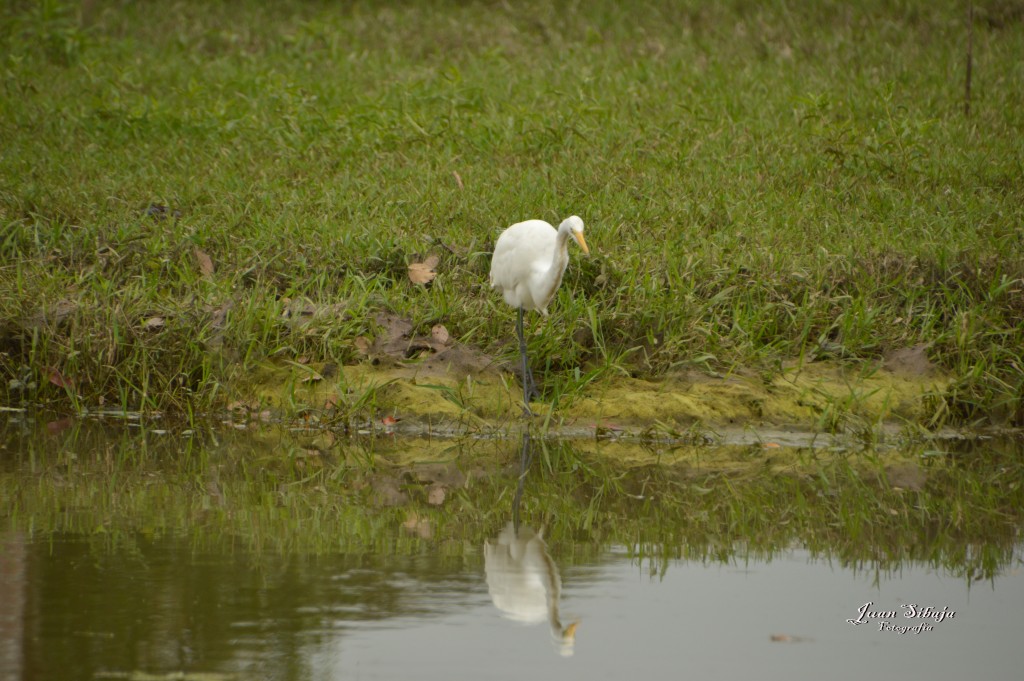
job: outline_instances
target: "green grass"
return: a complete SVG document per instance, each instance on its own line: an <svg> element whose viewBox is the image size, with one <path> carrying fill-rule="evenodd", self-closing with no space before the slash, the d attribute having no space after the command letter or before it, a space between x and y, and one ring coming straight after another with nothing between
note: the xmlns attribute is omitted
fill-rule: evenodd
<svg viewBox="0 0 1024 681"><path fill-rule="evenodd" d="M0 16L0 397L6 404L113 405L126 409L200 412L223 406L226 387L265 360L358 360L354 338L373 334L374 311L389 308L425 329L442 322L457 339L512 357L513 314L486 286L490 249L501 228L521 219L583 216L595 258L573 257L550 321L531 342L550 400L620 371L652 377L679 366L772 368L782 359L808 356L823 342L838 343L850 360L874 359L894 348L930 342L930 355L958 378L944 399L953 420L1024 423L1024 68L1024 4L1010 0L976 4L972 116L963 116L966 3L917 1L848 3L557 2L491 3L151 2L112 6L51 1L3 3ZM428 291L407 284L404 266L428 252L442 256L438 278ZM302 297L338 311L299 329L281 312ZM150 205L167 206L164 220L146 214ZM204 273L197 251L209 255L215 271Z"/></svg>

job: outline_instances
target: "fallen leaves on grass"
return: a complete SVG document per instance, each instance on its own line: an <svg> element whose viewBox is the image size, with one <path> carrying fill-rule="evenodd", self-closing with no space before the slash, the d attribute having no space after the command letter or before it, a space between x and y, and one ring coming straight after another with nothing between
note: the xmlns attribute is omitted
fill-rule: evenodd
<svg viewBox="0 0 1024 681"><path fill-rule="evenodd" d="M432 326L431 335L434 340L443 345L448 343L450 336L446 328L440 324Z"/></svg>
<svg viewBox="0 0 1024 681"><path fill-rule="evenodd" d="M211 257L206 253L197 247L194 247L193 252L200 272L202 276L207 278L212 277L214 270L214 265Z"/></svg>
<svg viewBox="0 0 1024 681"><path fill-rule="evenodd" d="M428 492L428 503L432 505L442 505L447 495L445 488L439 485L433 485Z"/></svg>
<svg viewBox="0 0 1024 681"><path fill-rule="evenodd" d="M353 344L358 353L362 355L368 355L372 344L365 336L358 336L353 340Z"/></svg>
<svg viewBox="0 0 1024 681"><path fill-rule="evenodd" d="M408 277L413 284L420 285L427 285L437 276L436 269L439 262L439 258L433 255L426 258L423 262L417 263L413 263L408 266Z"/></svg>
<svg viewBox="0 0 1024 681"><path fill-rule="evenodd" d="M47 375L48 381L55 386L68 390L74 390L74 384L72 380L66 377L56 368L49 368Z"/></svg>

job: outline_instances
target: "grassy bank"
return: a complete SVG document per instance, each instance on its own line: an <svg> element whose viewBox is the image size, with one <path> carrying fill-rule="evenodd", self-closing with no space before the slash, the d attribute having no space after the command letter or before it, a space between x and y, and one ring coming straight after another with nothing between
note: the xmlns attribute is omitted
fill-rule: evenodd
<svg viewBox="0 0 1024 681"><path fill-rule="evenodd" d="M418 332L442 323L454 338L499 358L512 356L512 313L486 286L490 249L501 228L522 218L584 217L594 258L574 257L548 322L530 344L549 388L584 391L589 382L622 372L645 378L684 368L774 371L782 361L830 355L851 363L876 360L892 350L926 344L931 359L956 377L943 397L950 419L1024 423L1024 74L1024 5L1011 1L976 3L971 116L964 116L965 3L919 1L814 4L659 2L394 3L240 2L5 3L0 11L0 374L2 402L201 412L225 406L236 382L265 362L360 362L359 337L374 338L380 311L409 320ZM441 257L430 288L410 284L405 267L430 254Z"/></svg>

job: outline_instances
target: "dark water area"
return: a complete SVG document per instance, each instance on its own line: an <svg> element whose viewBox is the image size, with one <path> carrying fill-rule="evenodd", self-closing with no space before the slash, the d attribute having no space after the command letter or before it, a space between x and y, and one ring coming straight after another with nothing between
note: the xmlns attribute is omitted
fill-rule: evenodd
<svg viewBox="0 0 1024 681"><path fill-rule="evenodd" d="M203 434L135 425L40 430L8 422L0 469L0 679L418 679L677 678L860 679L871 669L887 677L916 679L1019 678L1024 660L1024 545L1020 538L1020 450L1017 445L929 443L904 451L861 453L851 468L849 452L805 451L772 484L761 459L752 473L726 463L770 455L756 450L663 452L665 461L626 465L621 450L533 440L481 444L323 441L323 434L220 430ZM907 462L922 461L920 474L908 473ZM693 456L713 462L694 472Z"/></svg>

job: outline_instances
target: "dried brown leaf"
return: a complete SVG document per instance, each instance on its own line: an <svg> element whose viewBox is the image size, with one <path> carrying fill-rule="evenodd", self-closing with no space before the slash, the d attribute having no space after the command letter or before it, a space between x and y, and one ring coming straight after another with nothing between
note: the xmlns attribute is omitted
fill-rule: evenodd
<svg viewBox="0 0 1024 681"><path fill-rule="evenodd" d="M47 422L45 427L50 434L57 434L71 427L74 423L72 417L66 417L61 419Z"/></svg>
<svg viewBox="0 0 1024 681"><path fill-rule="evenodd" d="M436 276L436 268L440 259L436 256L429 256L423 262L410 264L408 268L408 277L413 284L421 285L425 285L431 282Z"/></svg>
<svg viewBox="0 0 1024 681"><path fill-rule="evenodd" d="M48 371L48 381L52 384L61 388L68 389L74 389L73 381L65 377L55 368L50 368Z"/></svg>
<svg viewBox="0 0 1024 681"><path fill-rule="evenodd" d="M411 530L415 529L419 523L421 519L419 515L413 511L410 511L407 515L405 519L402 524L403 528Z"/></svg>
<svg viewBox="0 0 1024 681"><path fill-rule="evenodd" d="M450 335L446 328L440 324L432 326L431 333L432 338L437 342L443 344L447 344L450 337Z"/></svg>
<svg viewBox="0 0 1024 681"><path fill-rule="evenodd" d="M199 268L201 275L205 277L211 277L214 272L214 265L211 257L206 253L197 247L194 247L193 252Z"/></svg>
<svg viewBox="0 0 1024 681"><path fill-rule="evenodd" d="M428 503L432 505L442 505L446 497L446 491L444 487L439 485L435 485L430 488L428 492Z"/></svg>

